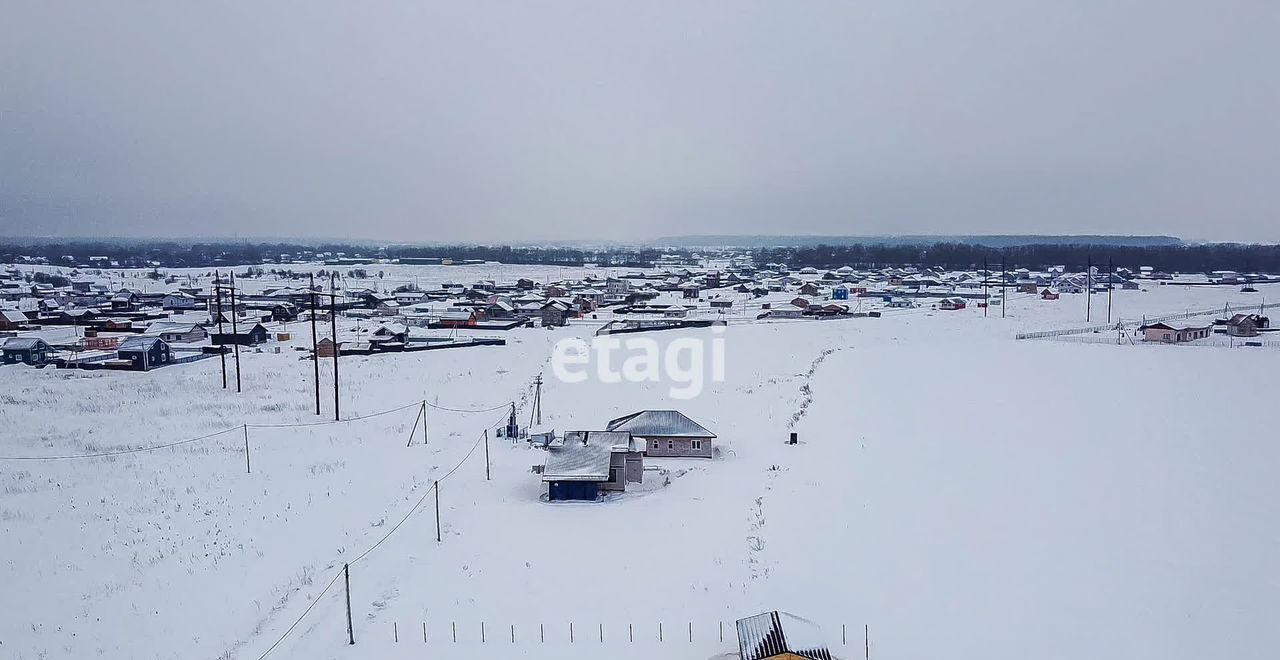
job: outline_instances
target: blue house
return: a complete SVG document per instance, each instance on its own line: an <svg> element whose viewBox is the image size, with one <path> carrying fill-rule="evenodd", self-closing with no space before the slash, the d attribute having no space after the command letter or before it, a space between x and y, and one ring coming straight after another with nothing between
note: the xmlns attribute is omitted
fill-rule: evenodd
<svg viewBox="0 0 1280 660"><path fill-rule="evenodd" d="M236 332L231 332L229 328L224 328L225 332L212 334L211 338L214 345L225 345L238 344L244 346L250 346L265 343L268 339L268 329L259 323L238 327Z"/></svg>
<svg viewBox="0 0 1280 660"><path fill-rule="evenodd" d="M48 361L53 349L44 340L34 337L15 337L6 340L0 350L4 364L13 364L22 363L30 365L45 365Z"/></svg>
<svg viewBox="0 0 1280 660"><path fill-rule="evenodd" d="M849 288L843 285L839 285L833 288L832 295L832 300L849 300Z"/></svg>
<svg viewBox="0 0 1280 660"><path fill-rule="evenodd" d="M128 338L121 342L117 349L117 357L121 360L129 360L131 369L145 371L153 367L162 366L173 361L172 351L169 344L158 337L139 336Z"/></svg>

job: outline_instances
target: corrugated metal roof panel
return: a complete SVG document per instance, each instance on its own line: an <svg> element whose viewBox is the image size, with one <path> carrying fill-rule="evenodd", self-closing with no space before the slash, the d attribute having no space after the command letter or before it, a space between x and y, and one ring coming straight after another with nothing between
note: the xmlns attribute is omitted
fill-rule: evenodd
<svg viewBox="0 0 1280 660"><path fill-rule="evenodd" d="M783 612L771 611L736 621L741 660L759 660L784 653L789 653L816 660L833 660L821 636L820 630L814 622Z"/></svg>
<svg viewBox="0 0 1280 660"><path fill-rule="evenodd" d="M715 434L680 412L672 410L647 410L610 421L606 428L610 431L627 431L634 436L649 437L716 438Z"/></svg>
<svg viewBox="0 0 1280 660"><path fill-rule="evenodd" d="M606 446L585 445L578 443L567 443L563 446L548 448L548 453L543 472L543 481L603 481L608 479L609 473L611 450Z"/></svg>

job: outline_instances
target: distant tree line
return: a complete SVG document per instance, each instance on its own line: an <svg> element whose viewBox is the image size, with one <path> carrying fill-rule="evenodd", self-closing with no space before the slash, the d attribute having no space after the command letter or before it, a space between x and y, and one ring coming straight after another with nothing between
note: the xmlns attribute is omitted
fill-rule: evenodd
<svg viewBox="0 0 1280 660"><path fill-rule="evenodd" d="M1224 270L1251 272L1280 273L1280 245L1229 244L1128 246L1039 244L998 248L962 243L938 243L925 246L901 245L847 245L798 248L771 248L758 250L755 255L759 263L784 263L793 266L873 268L891 266L936 266L951 269L977 269L985 262L992 268L999 268L1002 260L1008 268L1021 267L1039 269L1060 265L1070 270L1083 271L1090 263L1105 269L1109 259L1117 268L1135 268L1149 266L1159 271L1191 273Z"/></svg>
<svg viewBox="0 0 1280 660"><path fill-rule="evenodd" d="M105 257L128 268L183 267L215 268L221 266L280 263L292 260L314 259L321 254L351 258L384 259L414 258L493 261L510 264L577 266L592 263L612 267L650 267L663 255L675 255L692 260L693 249L626 248L582 249L558 247L458 245L436 246L220 242L182 243L158 241L133 243L86 241L23 243L0 243L0 262L13 263L21 257L43 258L51 265L81 266L90 264L90 257ZM1116 267L1148 266L1167 272L1204 272L1216 270L1280 273L1280 245L1227 244L1179 245L1096 245L1032 244L996 248L969 243L943 242L927 245L858 244L760 248L748 250L759 264L775 262L792 266L876 268L894 266L935 266L953 269L981 268L984 260L995 269L1003 259L1006 266L1038 269L1061 264L1071 270L1083 270L1089 262L1104 268L1110 258Z"/></svg>
<svg viewBox="0 0 1280 660"><path fill-rule="evenodd" d="M280 243L202 242L198 243L148 242L70 241L66 242L0 243L0 262L12 263L23 257L43 258L51 265L88 265L93 257L104 257L126 268L179 267L211 267L250 264L269 264L315 257L327 253L330 257L381 259L426 258L493 261L510 264L577 266L589 263L620 267L645 267L651 265L662 252L655 248L590 250L567 248L463 245L441 246L380 246L330 243L312 244Z"/></svg>

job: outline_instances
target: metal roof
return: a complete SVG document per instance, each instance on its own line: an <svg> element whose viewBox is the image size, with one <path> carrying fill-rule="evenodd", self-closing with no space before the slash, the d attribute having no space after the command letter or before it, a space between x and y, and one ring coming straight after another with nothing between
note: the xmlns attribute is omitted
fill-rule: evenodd
<svg viewBox="0 0 1280 660"><path fill-rule="evenodd" d="M696 438L716 438L715 434L680 412L672 410L647 410L612 420L607 425L608 431L626 431L637 437L673 437Z"/></svg>
<svg viewBox="0 0 1280 660"><path fill-rule="evenodd" d="M569 431L564 434L563 444L575 443L580 444L587 444L599 447L609 448L614 451L633 451L635 444L631 434L625 431Z"/></svg>
<svg viewBox="0 0 1280 660"><path fill-rule="evenodd" d="M543 471L543 481L606 481L609 476L611 449L606 446L585 445L578 443L568 443L563 446L548 448L548 454Z"/></svg>
<svg viewBox="0 0 1280 660"><path fill-rule="evenodd" d="M14 337L6 339L2 347L5 350L28 350L36 348L39 343L43 343L43 340L37 337Z"/></svg>
<svg viewBox="0 0 1280 660"><path fill-rule="evenodd" d="M160 321L151 324L146 330L146 334L177 333L188 333L196 331L200 327L196 323Z"/></svg>
<svg viewBox="0 0 1280 660"><path fill-rule="evenodd" d="M832 660L832 656L822 639L819 627L810 621L784 612L772 611L737 620L736 624L738 635L741 660L759 660L786 653L790 653L815 660Z"/></svg>
<svg viewBox="0 0 1280 660"><path fill-rule="evenodd" d="M163 340L157 337L147 336L136 336L124 339L117 347L117 352L138 351L144 351L149 350L157 342L163 342Z"/></svg>

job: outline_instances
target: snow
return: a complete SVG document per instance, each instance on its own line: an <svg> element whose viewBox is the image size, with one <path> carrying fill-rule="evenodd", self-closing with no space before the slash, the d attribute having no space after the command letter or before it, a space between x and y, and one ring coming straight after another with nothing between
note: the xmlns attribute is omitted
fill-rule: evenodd
<svg viewBox="0 0 1280 660"><path fill-rule="evenodd" d="M1114 346L1011 339L1018 332L1084 325L1084 295L1052 301L1011 293L1004 319L997 308L885 310L882 318L731 324L724 332L726 377L687 402L668 399L669 382L559 383L547 365L557 339L590 336L606 320L502 333L508 345L341 359L342 416L394 412L332 425L331 363L321 363L322 416L315 416L311 363L294 351L243 352L243 393L222 389L217 358L140 373L0 367L0 422L5 456L59 455L148 446L229 430L212 438L162 450L87 460L0 461L1 652L8 657L258 658L312 606L271 658L653 658L706 658L735 650L734 620L776 608L817 622L838 657L861 656L865 624L875 658L1270 658L1280 641L1280 601L1276 423L1269 416L1280 353L1273 350L1190 346ZM544 451L489 434L492 480L485 479L482 431L505 421L505 403L515 401L521 426L529 424L533 377L543 372L543 427L602 430L609 420L643 409L678 409L717 435L717 459L646 459L645 485L596 504L542 503ZM1149 286L1115 293L1115 313L1130 318L1251 300L1232 289ZM535 270L512 267L414 267L395 276L427 280L515 279ZM342 578L313 602L349 561L356 646L348 646ZM443 542L437 544L432 483L439 478ZM644 334L664 345L711 329ZM426 444L414 420L427 400ZM1094 323L1105 317L1105 297L1094 296ZM248 425L251 473L245 467L244 424Z"/></svg>

